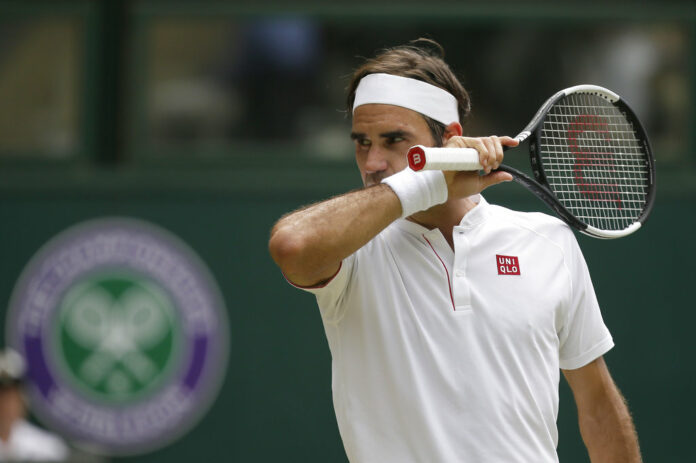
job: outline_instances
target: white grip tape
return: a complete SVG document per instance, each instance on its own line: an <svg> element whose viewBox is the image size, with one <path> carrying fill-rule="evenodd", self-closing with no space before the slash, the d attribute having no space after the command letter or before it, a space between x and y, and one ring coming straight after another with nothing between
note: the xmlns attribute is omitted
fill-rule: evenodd
<svg viewBox="0 0 696 463"><path fill-rule="evenodd" d="M479 162L479 155L478 151L472 148L449 148L425 147L421 145L417 145L410 149L408 155L409 166L415 171L424 170L442 170L465 171L477 171L483 168Z"/></svg>
<svg viewBox="0 0 696 463"><path fill-rule="evenodd" d="M448 190L444 175L442 171L436 171L416 172L407 167L407 168L393 175L382 180L382 183L386 183L394 192L400 200L402 207L402 213L401 217L407 217L417 212L428 209L438 204L444 203L447 199L448 195Z"/></svg>

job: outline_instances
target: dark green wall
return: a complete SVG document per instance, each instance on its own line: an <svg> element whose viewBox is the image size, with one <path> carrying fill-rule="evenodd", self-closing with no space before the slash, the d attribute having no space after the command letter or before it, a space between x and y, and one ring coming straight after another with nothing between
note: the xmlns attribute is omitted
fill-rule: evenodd
<svg viewBox="0 0 696 463"><path fill-rule="evenodd" d="M286 211L355 186L350 168L344 168L335 186L284 187L258 179L257 187L242 191L233 186L194 190L188 174L172 175L167 186L157 187L145 182L121 188L112 185L128 184L115 173L73 186L4 189L0 193L0 300L7 301L18 274L35 251L58 232L75 223L90 218L115 215L142 218L171 230L195 249L211 269L223 291L229 313L231 338L229 366L224 386L211 411L193 431L174 444L150 455L127 460L155 462L182 462L218 458L228 461L268 462L273 461L306 462L345 461L333 413L330 384L330 355L313 297L288 285L267 254L267 235L274 221ZM691 333L696 322L692 292L695 281L696 246L690 235L696 225L693 196L661 195L646 227L631 237L608 242L579 236L607 322L618 346L605 356L615 379L629 401L637 425L646 461L693 461L696 454L692 445L695 380ZM588 461L577 431L574 406L567 386L561 384L560 453L563 463ZM487 193L488 200L524 210L546 210L542 204L517 185L503 185ZM331 173L319 171L304 173L316 179ZM234 173L217 172L217 178L236 178Z"/></svg>

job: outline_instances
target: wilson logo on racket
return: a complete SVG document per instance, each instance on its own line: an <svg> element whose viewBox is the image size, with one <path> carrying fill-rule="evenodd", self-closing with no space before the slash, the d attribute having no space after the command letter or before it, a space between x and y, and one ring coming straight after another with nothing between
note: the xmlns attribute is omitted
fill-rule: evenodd
<svg viewBox="0 0 696 463"><path fill-rule="evenodd" d="M498 271L498 275L521 275L520 271L520 267L518 257L514 256L496 255L496 263Z"/></svg>
<svg viewBox="0 0 696 463"><path fill-rule="evenodd" d="M573 172L574 182L583 196L593 201L604 202L609 206L613 205L622 210L621 197L619 191L620 186L610 179L616 177L616 166L613 153L611 149L611 139L609 135L609 125L606 119L600 116L585 114L577 116L569 125L567 133L568 148L574 156Z"/></svg>

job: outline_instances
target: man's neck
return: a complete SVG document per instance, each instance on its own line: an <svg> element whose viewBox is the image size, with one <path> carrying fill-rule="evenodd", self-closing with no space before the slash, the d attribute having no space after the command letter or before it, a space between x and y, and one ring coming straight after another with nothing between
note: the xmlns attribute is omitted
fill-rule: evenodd
<svg viewBox="0 0 696 463"><path fill-rule="evenodd" d="M453 236L453 228L459 224L464 216L478 204L469 198L450 200L442 204L425 211L419 212L407 218L412 221L429 229L438 228L451 247L454 248L452 234Z"/></svg>

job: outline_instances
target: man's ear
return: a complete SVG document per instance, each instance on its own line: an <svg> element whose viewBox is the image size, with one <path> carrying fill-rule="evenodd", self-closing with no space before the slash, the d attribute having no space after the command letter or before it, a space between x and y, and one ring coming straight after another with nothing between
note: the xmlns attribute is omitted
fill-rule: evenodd
<svg viewBox="0 0 696 463"><path fill-rule="evenodd" d="M463 132L462 125L458 122L453 122L446 126L445 131L443 135L443 144L447 142L451 137L456 136L462 136Z"/></svg>

